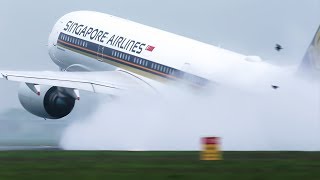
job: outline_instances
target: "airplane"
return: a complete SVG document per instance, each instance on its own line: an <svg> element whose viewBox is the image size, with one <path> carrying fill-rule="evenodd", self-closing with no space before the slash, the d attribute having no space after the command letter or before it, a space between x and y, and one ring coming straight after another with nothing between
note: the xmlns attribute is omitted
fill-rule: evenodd
<svg viewBox="0 0 320 180"><path fill-rule="evenodd" d="M0 70L1 78L12 81L16 81L21 83L18 94L19 99L23 107L32 114L45 119L60 119L70 114L74 108L76 101L80 99L80 91L87 91L95 93L103 93L111 96L120 97L129 92L138 91L142 93L151 92L161 93L161 88L177 84L182 84L197 89L201 89L212 86L224 85L244 89L257 89L274 91L280 87L274 79L276 74L282 72L282 68L263 62L259 56L249 56L230 51L175 34L107 14L89 11L76 11L65 15L58 20L54 26L48 40L48 50L50 58L59 67L60 71L41 71L37 72L27 71L12 71ZM320 59L318 55L320 51L319 39L320 29L317 34L306 55L300 68L309 71Z"/></svg>

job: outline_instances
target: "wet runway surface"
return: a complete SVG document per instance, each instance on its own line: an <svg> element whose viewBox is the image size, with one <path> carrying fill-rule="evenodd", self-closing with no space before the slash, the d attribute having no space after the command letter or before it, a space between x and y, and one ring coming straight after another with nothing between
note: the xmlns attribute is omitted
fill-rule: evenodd
<svg viewBox="0 0 320 180"><path fill-rule="evenodd" d="M28 151L28 150L33 151L38 151L36 150L40 151L44 150L49 151L58 151L63 150L59 147L55 146L0 146L0 151Z"/></svg>

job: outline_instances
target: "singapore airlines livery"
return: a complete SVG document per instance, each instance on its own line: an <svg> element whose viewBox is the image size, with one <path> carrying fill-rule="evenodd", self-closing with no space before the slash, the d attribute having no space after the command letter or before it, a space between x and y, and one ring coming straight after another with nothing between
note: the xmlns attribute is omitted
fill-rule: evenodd
<svg viewBox="0 0 320 180"><path fill-rule="evenodd" d="M33 114L43 118L58 119L67 116L73 109L76 100L80 100L79 89L96 93L104 93L114 96L120 96L124 93L138 89L145 91L157 92L159 88L172 84L181 83L194 88L204 88L209 86L223 84L229 86L249 88L253 86L265 89L275 89L279 86L273 80L260 82L261 78L268 74L272 75L281 71L281 68L266 63L256 56L246 56L187 38L127 20L101 13L85 11L80 11L67 14L57 21L50 35L48 44L49 54L54 63L59 66L61 71L55 72L34 72L0 71L3 78L7 80L22 82L19 92L19 99L24 108ZM316 64L320 59L320 35L319 30L308 51L302 67L309 70L317 68ZM229 75L233 74L232 80Z"/></svg>

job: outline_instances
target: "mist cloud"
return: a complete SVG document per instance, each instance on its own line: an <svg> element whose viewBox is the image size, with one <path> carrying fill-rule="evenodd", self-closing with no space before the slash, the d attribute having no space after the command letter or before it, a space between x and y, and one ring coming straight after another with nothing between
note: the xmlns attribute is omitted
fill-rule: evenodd
<svg viewBox="0 0 320 180"><path fill-rule="evenodd" d="M161 95L145 95L124 97L115 101L102 103L94 113L81 122L76 121L66 130L60 143L63 148L69 150L178 150L200 150L200 138L204 136L220 136L222 140L224 150L316 150L320 149L319 92L316 84L289 77L278 91L270 91L262 93L253 93L225 87L217 86L208 93L187 90L183 87L166 89Z"/></svg>

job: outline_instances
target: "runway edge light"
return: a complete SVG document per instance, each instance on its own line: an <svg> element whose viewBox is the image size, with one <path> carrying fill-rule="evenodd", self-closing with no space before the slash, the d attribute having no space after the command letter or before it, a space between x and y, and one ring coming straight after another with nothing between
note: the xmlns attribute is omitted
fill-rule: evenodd
<svg viewBox="0 0 320 180"><path fill-rule="evenodd" d="M202 148L201 155L200 159L202 160L211 161L218 160L222 160L222 153L220 149L221 139L222 138L216 137L203 137L201 140Z"/></svg>

